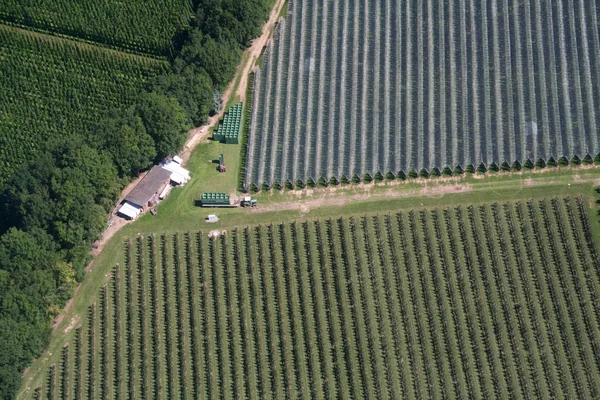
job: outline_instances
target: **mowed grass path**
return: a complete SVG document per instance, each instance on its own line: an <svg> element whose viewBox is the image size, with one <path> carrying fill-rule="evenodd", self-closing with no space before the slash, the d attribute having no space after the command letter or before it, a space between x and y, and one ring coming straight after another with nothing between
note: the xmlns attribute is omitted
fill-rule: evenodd
<svg viewBox="0 0 600 400"><path fill-rule="evenodd" d="M212 239L203 232L158 233L120 238L115 244L112 265L101 287L91 290L79 322L53 343L57 348L37 374L39 379L27 380L23 398L41 396L53 399L79 397L117 398L301 398L531 398L597 398L600 394L600 320L594 304L600 295L600 253L593 237L587 198L562 196L539 199L414 209L242 227Z"/></svg>
<svg viewBox="0 0 600 400"><path fill-rule="evenodd" d="M386 181L368 184L341 185L300 191L272 191L253 194L258 200L258 207L254 209L210 209L197 207L195 202L200 198L202 192L216 192L235 193L239 177L234 171L238 146L210 142L200 145L186 166L192 173L192 180L185 187L174 189L171 194L158 208L158 216L145 215L133 225L126 227L125 231L138 233L169 232L204 229L206 215L215 213L222 219L210 229L226 229L247 224L290 221L297 219L325 216L358 214L371 211L384 212L391 209L413 208L417 206L430 207L553 196L592 196L594 186L600 186L600 168L596 166L576 168L552 168L514 173L465 174L457 177L438 179L410 179L406 181ZM219 152L224 152L229 171L221 174L216 171L217 164L210 163L211 158L217 159Z"/></svg>

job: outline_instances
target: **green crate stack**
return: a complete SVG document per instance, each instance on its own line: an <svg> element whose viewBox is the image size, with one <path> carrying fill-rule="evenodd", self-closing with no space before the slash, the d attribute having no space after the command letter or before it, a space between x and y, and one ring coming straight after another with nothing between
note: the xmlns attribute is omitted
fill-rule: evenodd
<svg viewBox="0 0 600 400"><path fill-rule="evenodd" d="M239 136L241 127L242 111L242 103L239 103L232 107L231 107L224 117L219 127L219 129L214 132L213 140L228 144L239 144Z"/></svg>

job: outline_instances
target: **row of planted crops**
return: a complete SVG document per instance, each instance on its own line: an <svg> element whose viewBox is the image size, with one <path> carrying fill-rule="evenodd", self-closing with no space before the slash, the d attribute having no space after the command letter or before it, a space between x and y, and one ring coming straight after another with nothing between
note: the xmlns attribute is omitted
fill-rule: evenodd
<svg viewBox="0 0 600 400"><path fill-rule="evenodd" d="M42 385L26 394L40 398L316 398L383 398L597 398L600 394L599 256L582 198L552 199L526 202L480 205L248 227L209 240L203 233L153 235L124 242L123 263L114 268L109 283L102 288L63 349L53 357Z"/></svg>
<svg viewBox="0 0 600 400"><path fill-rule="evenodd" d="M87 134L90 130L109 110L124 107L134 102L148 78L164 71L169 64L164 62L105 49L0 25L0 86L2 90L0 94L0 186L14 169L35 155L37 150L50 138Z"/></svg>
<svg viewBox="0 0 600 400"><path fill-rule="evenodd" d="M81 40L85 40L129 50L163 56L168 54L172 47L173 38L187 27L193 13L191 0L137 0L123 1L101 0L46 0L42 2L34 0L3 0L0 4L0 21L10 24L14 24L36 30L47 31Z"/></svg>
<svg viewBox="0 0 600 400"><path fill-rule="evenodd" d="M289 6L289 17L282 21L264 56L264 66L257 72L247 154L246 188L290 182L370 175L449 168L532 161L590 156L600 153L600 8L595 1L577 0L494 0L486 1L380 0L332 2L293 0Z"/></svg>

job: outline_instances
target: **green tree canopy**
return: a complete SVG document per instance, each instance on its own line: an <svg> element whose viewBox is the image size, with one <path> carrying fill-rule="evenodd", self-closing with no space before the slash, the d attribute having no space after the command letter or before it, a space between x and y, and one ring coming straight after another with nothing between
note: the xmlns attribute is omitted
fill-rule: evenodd
<svg viewBox="0 0 600 400"><path fill-rule="evenodd" d="M166 96L155 92L142 93L142 95L136 109L136 114L140 117L143 122L147 132L153 139L155 143L156 155L156 160L160 160L171 154L176 154L180 150L184 143L186 138L186 133L189 127L185 110L181 106L175 98Z"/></svg>
<svg viewBox="0 0 600 400"><path fill-rule="evenodd" d="M50 332L48 309L50 305L48 299L54 292L52 269L59 257L34 236L12 227L4 235L0 236L0 322L0 355L0 375L0 398L9 398L19 385L20 372L43 350Z"/></svg>
<svg viewBox="0 0 600 400"><path fill-rule="evenodd" d="M191 65L186 65L179 70L172 73L159 76L150 83L151 90L165 95L177 99L179 103L185 110L191 123L195 125L200 125L205 122L213 106L213 88L211 79L205 70Z"/></svg>
<svg viewBox="0 0 600 400"><path fill-rule="evenodd" d="M121 177L132 177L137 175L140 171L150 167L156 155L155 143L151 136L146 132L146 129L140 117L134 113L134 107L126 110L115 110L106 118L100 122L94 131L94 137L98 142L98 146L109 154Z"/></svg>
<svg viewBox="0 0 600 400"><path fill-rule="evenodd" d="M232 39L237 42L238 47L243 48L249 46L249 41L253 38L259 35L261 25L268 14L269 10L272 5L272 1L268 0L248 0L244 1L236 0L199 0L195 18L196 25L203 32L217 40L225 40Z"/></svg>
<svg viewBox="0 0 600 400"><path fill-rule="evenodd" d="M19 169L0 195L0 203L3 213L9 216L6 229L11 225L29 232L41 231L49 233L60 246L68 252L82 246L89 247L103 229L106 219L106 213L114 204L119 188L116 170L108 156L87 145L81 141L71 141L56 144L47 153Z"/></svg>
<svg viewBox="0 0 600 400"><path fill-rule="evenodd" d="M0 398L12 398L19 385L21 371L41 352L49 337L51 318L72 293L75 279L83 279L83 268L89 258L90 246L105 226L108 212L112 209L122 183L166 156L179 152L184 143L190 123L196 125L203 123L214 108L215 98L232 79L240 59L242 49L256 36L273 0L195 0L196 17L187 31L174 38L175 47L182 47L172 57L172 69L164 75L153 79L131 107L109 112L87 136L87 140L71 136L69 141L53 142L54 138L42 144L45 149L30 163L17 170L0 191L0 270ZM65 116L57 115L55 120L60 122Z"/></svg>
<svg viewBox="0 0 600 400"><path fill-rule="evenodd" d="M229 82L233 76L241 55L241 51L236 43L231 38L224 38L216 39L208 35L203 34L200 30L195 30L190 33L188 40L181 50L180 58L187 64L202 68L208 73L214 85L219 88L225 87ZM183 62L179 61L176 63L180 64Z"/></svg>

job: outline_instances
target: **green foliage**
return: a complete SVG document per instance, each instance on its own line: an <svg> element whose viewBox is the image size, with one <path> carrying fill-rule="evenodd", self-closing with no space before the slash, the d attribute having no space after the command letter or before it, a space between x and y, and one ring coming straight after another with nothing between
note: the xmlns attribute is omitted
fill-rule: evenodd
<svg viewBox="0 0 600 400"><path fill-rule="evenodd" d="M7 217L0 220L0 229L5 232L0 238L0 339L0 398L11 398L18 387L20 373L41 351L48 341L51 320L73 294L77 280L82 278L83 268L89 257L89 247L105 226L107 210L114 204L119 188L116 169L108 155L100 152L79 140L70 140L53 144L51 148L33 161L20 167L0 195L0 214Z"/></svg>
<svg viewBox="0 0 600 400"><path fill-rule="evenodd" d="M216 39L231 39L237 42L240 47L247 47L251 39L258 36L260 32L260 27L265 19L272 4L272 1L264 0L248 0L244 1L234 0L199 0L196 12L195 24L205 33Z"/></svg>
<svg viewBox="0 0 600 400"><path fill-rule="evenodd" d="M594 300L600 293L600 276L589 268L599 263L599 254L590 229L587 200L567 198L521 202L509 202L399 211L334 218L312 218L303 222L289 222L229 229L227 235L209 238L203 232L137 236L137 240L121 240L118 247L125 262L110 269L111 281L100 289L82 323L83 335L91 340L70 359L82 360L78 370L45 368L42 388L45 394L55 387L48 377L72 387L79 378L91 384L82 386L80 398L94 397L101 382L116 382L136 398L151 392L162 398L184 393L191 398L293 398L302 391L307 398L440 398L449 393L458 398L598 398L600 383L597 369L600 353L594 350L600 338L600 329ZM65 355L57 352L45 366L64 364ZM54 349L61 348L69 339L58 337ZM23 395L29 395L36 388L29 385ZM119 301L105 301L107 292Z"/></svg>
<svg viewBox="0 0 600 400"><path fill-rule="evenodd" d="M204 69L190 65L182 68L183 70L161 75L152 80L149 85L150 90L161 93L176 99L185 110L192 124L199 125L206 121L207 117L213 106L213 86L211 78Z"/></svg>
<svg viewBox="0 0 600 400"><path fill-rule="evenodd" d="M64 251L68 261L73 261L80 271L85 260L80 257L82 247L87 249L105 226L106 213L112 206L118 194L119 186L116 169L107 153L100 153L95 149L80 141L72 140L55 144L52 149L33 162L20 168L0 195L0 202L3 214L9 216L3 223L4 228L15 226L28 231L42 230L51 235Z"/></svg>
<svg viewBox="0 0 600 400"><path fill-rule="evenodd" d="M176 65L184 64L188 65L192 65L203 68L208 74L216 87L223 87L227 85L233 76L241 54L241 51L236 43L232 39L224 38L220 38L216 39L197 30L193 30L190 34L188 40L183 47L179 56L180 60L176 60Z"/></svg>
<svg viewBox="0 0 600 400"><path fill-rule="evenodd" d="M47 341L50 331L48 316L46 312L51 304L48 301L48 296L52 294L54 289L51 270L57 259L57 255L44 246L36 237L20 230L13 228L0 237L0 338L0 355L0 398L11 398L18 387L20 372L41 352Z"/></svg>
<svg viewBox="0 0 600 400"><path fill-rule="evenodd" d="M141 119L149 136L154 140L156 151L156 159L160 160L168 155L177 153L184 144L186 137L186 133L189 127L188 120L185 110L181 107L175 98L166 96L155 92L147 92L142 94L139 102L136 107L136 113Z"/></svg>
<svg viewBox="0 0 600 400"><path fill-rule="evenodd" d="M54 284L57 289L58 298L60 299L59 303L65 301L71 297L75 288L77 284L76 273L73 267L73 264L62 261L56 263L53 268L54 276Z"/></svg>
<svg viewBox="0 0 600 400"><path fill-rule="evenodd" d="M121 177L135 177L141 171L150 167L156 155L156 151L153 138L146 131L146 129L140 117L134 114L134 107L124 110L114 110L109 117L100 122L94 131L94 136L89 140L96 140L99 148L104 150L111 155L113 162L117 169Z"/></svg>
<svg viewBox="0 0 600 400"><path fill-rule="evenodd" d="M188 0L163 0L119 2L99 1L50 0L39 3L8 0L0 5L0 20L39 30L132 50L171 56L172 66L154 59L126 54L100 47L0 25L0 185L0 234L0 305L0 398L12 398L18 385L20 372L47 345L49 321L72 295L76 281L83 279L83 267L89 259L89 248L105 226L107 213L112 209L122 183L156 161L178 152L184 143L190 124L200 125L213 109L216 95L233 78L243 47L257 34L271 2L256 0L199 2L197 12L202 19L184 35L180 35L192 12Z"/></svg>
<svg viewBox="0 0 600 400"><path fill-rule="evenodd" d="M193 21L194 26L189 33L185 42L175 60L175 66L181 70L182 65L192 65L203 69L207 72L216 88L224 88L232 79L241 54L241 50L249 45L251 39L259 35L260 27L268 14L272 1L268 0L199 0L196 11L196 17Z"/></svg>
<svg viewBox="0 0 600 400"><path fill-rule="evenodd" d="M41 2L34 0L5 0L0 3L0 20L48 31L127 49L154 54L165 55L172 46L172 40L177 33L187 28L192 13L191 0L154 0L150 1L138 0L119 1L103 0L45 0Z"/></svg>
<svg viewBox="0 0 600 400"><path fill-rule="evenodd" d="M166 63L78 43L28 32L0 25L0 104L0 186L5 183L11 172L28 160L34 159L41 149L48 147L44 144L63 138L83 136L112 109L123 109L134 103L149 77L155 76L166 69Z"/></svg>

